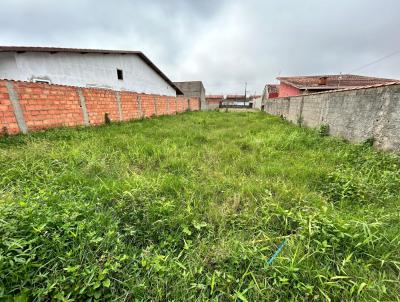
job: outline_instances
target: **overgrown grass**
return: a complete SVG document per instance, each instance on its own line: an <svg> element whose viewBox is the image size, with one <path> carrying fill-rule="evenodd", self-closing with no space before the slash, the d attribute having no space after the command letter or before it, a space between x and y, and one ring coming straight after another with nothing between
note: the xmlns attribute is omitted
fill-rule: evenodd
<svg viewBox="0 0 400 302"><path fill-rule="evenodd" d="M331 137L321 137L318 131L298 127L261 113L237 113L210 112L186 114L85 129L60 129L23 136L0 138L0 300L11 301L96 301L289 301L399 301L400 229L400 184L399 157L376 152L366 145L350 145ZM287 243L270 267L266 262L285 238Z"/></svg>

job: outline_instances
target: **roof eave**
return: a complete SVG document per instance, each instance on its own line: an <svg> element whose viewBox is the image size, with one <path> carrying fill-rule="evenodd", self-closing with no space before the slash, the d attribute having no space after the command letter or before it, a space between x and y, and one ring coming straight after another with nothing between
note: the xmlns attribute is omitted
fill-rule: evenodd
<svg viewBox="0 0 400 302"><path fill-rule="evenodd" d="M276 78L279 80L279 81L291 86L292 86L298 89L301 89L301 86L299 86L285 79L283 79L279 77Z"/></svg>
<svg viewBox="0 0 400 302"><path fill-rule="evenodd" d="M68 52L79 53L92 53L115 54L133 54L137 55L150 67L163 79L175 90L177 95L184 95L182 91L157 67L145 54L140 51L132 51L114 50L92 49L69 48L49 47L39 47L17 46L0 46L0 52L45 52L52 53L63 52L70 53Z"/></svg>

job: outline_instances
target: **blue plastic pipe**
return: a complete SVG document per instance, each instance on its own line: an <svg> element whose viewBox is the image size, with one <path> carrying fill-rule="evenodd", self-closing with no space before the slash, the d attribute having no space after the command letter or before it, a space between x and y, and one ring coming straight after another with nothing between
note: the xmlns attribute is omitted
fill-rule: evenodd
<svg viewBox="0 0 400 302"><path fill-rule="evenodd" d="M279 245L277 250L276 251L268 261L267 260L268 265L272 265L272 264L275 259L279 254L282 250L285 245L287 240L285 238L282 243Z"/></svg>

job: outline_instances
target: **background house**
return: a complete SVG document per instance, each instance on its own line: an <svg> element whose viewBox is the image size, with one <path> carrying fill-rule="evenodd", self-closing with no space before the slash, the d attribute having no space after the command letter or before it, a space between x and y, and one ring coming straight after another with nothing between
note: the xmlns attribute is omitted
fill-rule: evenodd
<svg viewBox="0 0 400 302"><path fill-rule="evenodd" d="M268 99L275 98L279 96L279 85L277 84L267 84L264 89L262 97L264 99Z"/></svg>
<svg viewBox="0 0 400 302"><path fill-rule="evenodd" d="M295 96L305 93L309 93L325 91L359 87L389 83L397 80L356 75L344 74L342 75L327 75L307 76L285 77L280 77L276 78L280 81L278 92L278 97Z"/></svg>
<svg viewBox="0 0 400 302"><path fill-rule="evenodd" d="M262 107L262 96L260 95L253 95L248 98L249 100L249 104L250 108L256 109L260 110Z"/></svg>
<svg viewBox="0 0 400 302"><path fill-rule="evenodd" d="M180 82L174 82L175 85L182 91L185 96L192 97L196 97L200 99L201 103L200 102L202 111L203 110L207 110L207 106L205 96L206 92L203 84L202 81L184 81Z"/></svg>
<svg viewBox="0 0 400 302"><path fill-rule="evenodd" d="M105 88L121 91L131 91L142 93L172 96L183 94L178 87L153 63L141 52L137 51L104 50L94 49L51 48L47 47L20 47L0 46L0 79L41 82L71 86Z"/></svg>
<svg viewBox="0 0 400 302"><path fill-rule="evenodd" d="M224 95L208 95L205 97L208 110L213 110L219 108L220 105L224 99Z"/></svg>
<svg viewBox="0 0 400 302"><path fill-rule="evenodd" d="M244 95L227 95L225 99L223 100L222 105L223 106L242 107L248 106L249 104L249 99Z"/></svg>

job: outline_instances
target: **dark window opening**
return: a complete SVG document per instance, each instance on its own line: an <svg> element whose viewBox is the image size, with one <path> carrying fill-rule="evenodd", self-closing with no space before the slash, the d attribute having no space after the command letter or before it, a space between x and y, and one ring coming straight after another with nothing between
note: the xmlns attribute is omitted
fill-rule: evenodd
<svg viewBox="0 0 400 302"><path fill-rule="evenodd" d="M117 74L118 80L123 80L123 70L119 69L117 69Z"/></svg>

